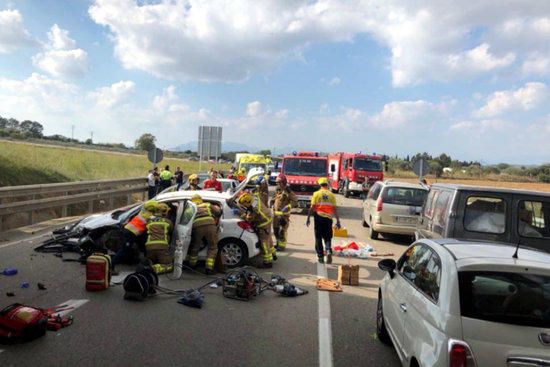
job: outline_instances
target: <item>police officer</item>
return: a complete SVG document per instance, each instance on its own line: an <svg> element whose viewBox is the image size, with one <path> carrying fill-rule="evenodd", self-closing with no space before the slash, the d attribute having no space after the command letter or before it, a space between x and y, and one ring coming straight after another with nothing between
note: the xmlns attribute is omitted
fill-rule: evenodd
<svg viewBox="0 0 550 367"><path fill-rule="evenodd" d="M154 264L168 265L171 266L173 260L169 249L173 225L172 221L168 218L170 207L164 203L158 203L153 216L147 225L147 240L145 244L145 247L147 251L147 258Z"/></svg>
<svg viewBox="0 0 550 367"><path fill-rule="evenodd" d="M208 246L208 251L205 266L205 273L208 275L213 273L215 261L218 251L218 229L217 224L222 212L220 206L213 204L204 202L200 195L197 194L192 196L191 201L197 205L197 211L193 223L191 241L189 252L189 266L193 268L197 265L199 250L205 240Z"/></svg>
<svg viewBox="0 0 550 367"><path fill-rule="evenodd" d="M287 233L290 221L291 209L297 207L297 197L290 189L287 184L287 179L284 174L280 174L276 179L277 187L275 194L271 202L274 211L275 217L273 221L273 230L277 243L276 247L277 251L285 251L287 240Z"/></svg>
<svg viewBox="0 0 550 367"><path fill-rule="evenodd" d="M323 240L327 257L327 263L332 263L332 253L331 242L333 233L332 232L332 218L336 217L336 226L340 229L340 222L336 206L336 199L333 193L329 190L327 178L323 177L318 180L320 186L320 189L313 194L306 224L309 228L310 222L310 217L313 213L314 218L315 246L319 263L324 263Z"/></svg>
<svg viewBox="0 0 550 367"><path fill-rule="evenodd" d="M160 173L160 186L159 190L161 191L164 190L172 185L172 181L173 175L170 169L169 165L166 165L164 170Z"/></svg>
<svg viewBox="0 0 550 367"><path fill-rule="evenodd" d="M253 207L253 196L248 192L243 192L238 199L238 203L241 207L241 217L253 225L259 238L261 246L260 246L263 262L261 268L272 268L273 259L276 259L276 254L272 239L271 232L272 214L270 209L262 203L258 195L257 205Z"/></svg>
<svg viewBox="0 0 550 367"><path fill-rule="evenodd" d="M199 179L197 174L191 174L189 177L188 182L189 180L189 185L187 189L185 190L190 191L197 191L202 189L199 186Z"/></svg>

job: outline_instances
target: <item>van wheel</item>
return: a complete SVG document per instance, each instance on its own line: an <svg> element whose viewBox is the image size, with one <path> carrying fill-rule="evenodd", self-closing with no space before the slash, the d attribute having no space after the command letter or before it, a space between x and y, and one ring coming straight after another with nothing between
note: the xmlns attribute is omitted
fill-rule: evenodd
<svg viewBox="0 0 550 367"><path fill-rule="evenodd" d="M368 228L369 226L364 217L364 216L363 214L362 225L363 227Z"/></svg>
<svg viewBox="0 0 550 367"><path fill-rule="evenodd" d="M387 345L392 345L391 339L386 328L383 316L383 309L382 298L380 292L379 292L377 308L376 323L376 331L378 339L383 343Z"/></svg>
<svg viewBox="0 0 550 367"><path fill-rule="evenodd" d="M370 229L370 238L375 240L379 238L378 237L379 233L377 231L373 230L372 226Z"/></svg>
<svg viewBox="0 0 550 367"><path fill-rule="evenodd" d="M223 263L229 268L234 268L238 267L243 266L248 258L248 250L246 244L242 241L238 239L234 238L224 239L224 240L218 244L218 247L222 257Z"/></svg>

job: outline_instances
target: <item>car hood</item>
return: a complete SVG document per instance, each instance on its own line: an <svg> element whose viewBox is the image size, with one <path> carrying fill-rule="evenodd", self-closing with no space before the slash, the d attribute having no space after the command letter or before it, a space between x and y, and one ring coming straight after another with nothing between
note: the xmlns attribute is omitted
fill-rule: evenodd
<svg viewBox="0 0 550 367"><path fill-rule="evenodd" d="M91 230L106 226L115 225L119 223L119 219L112 219L112 212L108 212L106 213L94 214L83 219L75 225L75 229L78 230L81 228L88 230Z"/></svg>

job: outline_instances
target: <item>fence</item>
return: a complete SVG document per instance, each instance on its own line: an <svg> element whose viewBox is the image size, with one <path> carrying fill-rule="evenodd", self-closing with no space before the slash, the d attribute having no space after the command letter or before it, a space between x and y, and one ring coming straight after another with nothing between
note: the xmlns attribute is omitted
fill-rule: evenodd
<svg viewBox="0 0 550 367"><path fill-rule="evenodd" d="M109 210L114 208L116 198L126 198L126 204L132 204L132 195L141 193L145 197L147 187L145 178L133 178L130 179L87 181L64 183L0 187L0 230L4 229L6 217L22 213L27 213L27 221L20 219L11 223L13 228L37 223L37 210L61 208L61 217L66 217L68 213L67 209L70 204L88 203L87 212L92 214L95 210L94 202L101 201L107 204ZM103 207L97 209L104 210L108 208Z"/></svg>

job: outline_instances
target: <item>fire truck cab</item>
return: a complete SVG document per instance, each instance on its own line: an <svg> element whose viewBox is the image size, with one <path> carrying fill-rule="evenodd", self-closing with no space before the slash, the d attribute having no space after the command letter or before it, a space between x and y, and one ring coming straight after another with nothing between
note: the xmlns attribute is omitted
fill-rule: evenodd
<svg viewBox="0 0 550 367"><path fill-rule="evenodd" d="M377 155L371 155L356 153L349 153L337 152L328 156L329 162L331 188L333 192L339 192L348 198L351 194L365 194L375 181L383 180L384 176L383 170L382 157Z"/></svg>
<svg viewBox="0 0 550 367"><path fill-rule="evenodd" d="M298 204L300 208L306 208L310 207L312 194L319 189L318 179L322 177L328 177L328 160L327 156L322 156L316 152L295 152L291 155L287 155L283 157L282 168L281 172L287 177L289 187L296 195L298 199Z"/></svg>

